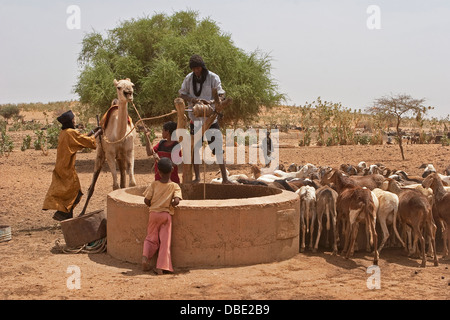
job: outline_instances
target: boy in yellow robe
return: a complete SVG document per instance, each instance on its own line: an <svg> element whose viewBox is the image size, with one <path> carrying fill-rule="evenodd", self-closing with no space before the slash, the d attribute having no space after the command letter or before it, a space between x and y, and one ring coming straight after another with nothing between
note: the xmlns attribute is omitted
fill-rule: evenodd
<svg viewBox="0 0 450 320"><path fill-rule="evenodd" d="M82 195L80 182L75 169L76 152L84 148L96 149L96 142L95 138L101 133L100 126L93 130L88 134L83 134L75 130L74 114L69 110L56 119L62 124L62 129L59 135L55 168L53 172L51 184L45 198L43 206L43 210L47 210L52 209L57 210L53 216L53 219L60 221L72 218L74 208L79 202Z"/></svg>

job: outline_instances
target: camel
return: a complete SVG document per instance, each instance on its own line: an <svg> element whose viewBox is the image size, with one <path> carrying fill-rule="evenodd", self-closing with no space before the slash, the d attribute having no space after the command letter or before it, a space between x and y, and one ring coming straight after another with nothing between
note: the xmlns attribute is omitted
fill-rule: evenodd
<svg viewBox="0 0 450 320"><path fill-rule="evenodd" d="M117 105L113 103L109 110L104 114L100 123L104 133L97 138L97 151L94 168L94 175L88 193L85 205L80 216L84 214L88 203L94 191L94 187L103 165L106 159L113 178L113 190L126 187L126 175L129 175L129 187L136 186L134 174L134 140L136 136L132 120L128 115L127 104L133 102L134 85L128 78L118 81L114 78L114 84L117 91ZM120 188L118 183L116 161L120 172Z"/></svg>

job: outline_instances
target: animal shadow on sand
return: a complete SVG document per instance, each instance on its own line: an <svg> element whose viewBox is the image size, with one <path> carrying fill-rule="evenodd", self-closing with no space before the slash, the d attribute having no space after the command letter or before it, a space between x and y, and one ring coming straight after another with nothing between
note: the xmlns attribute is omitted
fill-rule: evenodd
<svg viewBox="0 0 450 320"><path fill-rule="evenodd" d="M355 252L354 257L352 257L357 259L346 259L339 249L338 255L333 255L331 249L325 248L319 246L317 252L313 252L307 247L304 252L299 253L301 259L302 255L310 257L320 257L324 258L326 262L337 267L345 269L350 270L364 266L357 261L364 257L361 253ZM366 259L371 259L368 255Z"/></svg>

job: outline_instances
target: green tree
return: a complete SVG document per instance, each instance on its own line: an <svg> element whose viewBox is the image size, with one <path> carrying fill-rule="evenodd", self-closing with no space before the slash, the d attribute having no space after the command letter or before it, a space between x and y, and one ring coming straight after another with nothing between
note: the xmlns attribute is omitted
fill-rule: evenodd
<svg viewBox="0 0 450 320"><path fill-rule="evenodd" d="M20 111L17 105L13 104L8 104L0 106L0 115L4 117L6 119L7 123L9 119L15 116L18 116L20 112Z"/></svg>
<svg viewBox="0 0 450 320"><path fill-rule="evenodd" d="M230 35L221 31L216 22L208 18L201 20L197 11L179 11L170 16L162 14L121 22L115 29L107 30L105 36L95 31L86 35L82 42L82 48L78 59L81 70L75 90L83 104L89 104L92 114L104 112L116 94L112 83L114 78L130 78L135 85L135 104L142 116L160 115L173 109L173 101L178 95L178 91L185 76L191 71L187 65L191 54L200 54L206 62L207 68L221 77L223 87L229 97L233 98L233 103L225 112L224 121L235 123L240 120L247 122L255 119L261 106L271 107L278 104L285 99L285 95L278 92L278 87L271 75L271 57L258 51L247 53L235 46Z"/></svg>
<svg viewBox="0 0 450 320"><path fill-rule="evenodd" d="M425 99L414 99L409 95L403 94L399 94L395 96L386 96L376 99L372 107L367 108L367 111L374 115L379 114L384 114L392 116L396 119L396 129L399 146L403 160L405 160L404 150L403 150L401 129L400 127L403 118L412 113L417 117L421 117L422 115L426 114L427 110L433 107L426 107L422 104L425 102Z"/></svg>

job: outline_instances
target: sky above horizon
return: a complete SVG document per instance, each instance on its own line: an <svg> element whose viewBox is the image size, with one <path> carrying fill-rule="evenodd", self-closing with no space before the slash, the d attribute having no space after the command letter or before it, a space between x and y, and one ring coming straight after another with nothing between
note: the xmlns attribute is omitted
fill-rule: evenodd
<svg viewBox="0 0 450 320"><path fill-rule="evenodd" d="M0 0L0 71L0 104L10 103L47 102L79 99L73 89L80 71L77 61L83 37L91 31L103 32L117 26L121 21L162 13L170 15L181 10L196 10L202 19L208 17L218 23L222 32L230 34L235 45L247 52L259 50L272 56L272 75L279 85L279 91L286 94L288 105L302 105L319 97L355 109L364 109L372 105L374 99L387 95L409 94L414 98L424 98L426 106L434 106L428 117L446 118L450 113L450 46L450 1L446 0L393 0L292 0L270 1L244 0L214 1L200 0L148 1L138 0L120 1L76 0L8 1ZM74 11L66 11L71 4L79 7L79 29L71 29L67 24L72 22Z"/></svg>

